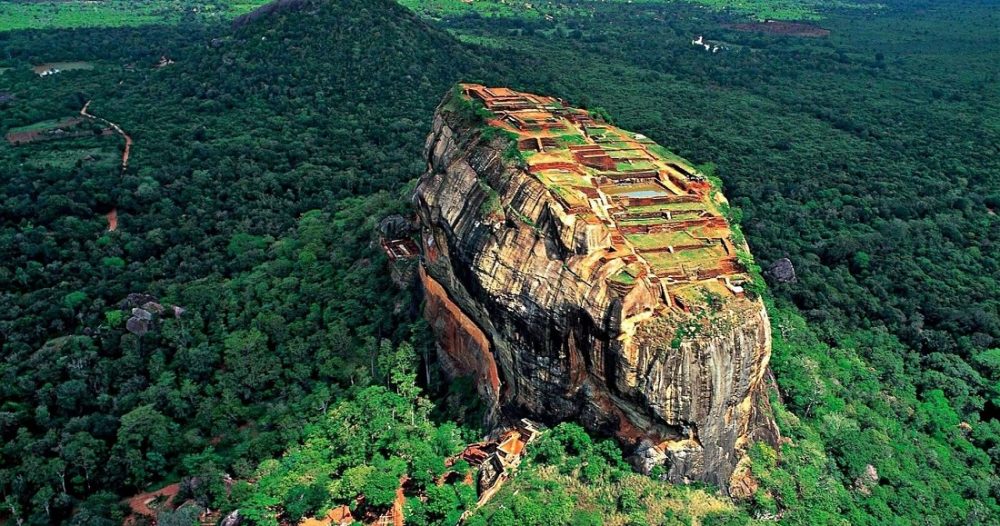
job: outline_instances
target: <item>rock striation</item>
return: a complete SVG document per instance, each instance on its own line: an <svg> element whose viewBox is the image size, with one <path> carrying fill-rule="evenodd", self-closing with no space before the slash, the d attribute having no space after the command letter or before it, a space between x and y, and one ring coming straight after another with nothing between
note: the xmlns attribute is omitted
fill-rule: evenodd
<svg viewBox="0 0 1000 526"><path fill-rule="evenodd" d="M758 439L776 447L779 437L767 397L771 335L766 309L757 294L759 279L748 269L754 266L742 236L725 219L728 206L717 185L691 165L640 134L626 132L557 99L464 83L448 95L437 111L426 147L428 167L413 194L420 226L421 280L425 293L425 315L438 338L439 357L451 374L473 376L495 422L525 416L549 423L574 419L594 431L615 435L632 451L636 465L647 472L661 464L674 482L704 481L715 484L736 497L747 497L755 488L745 451Z"/></svg>

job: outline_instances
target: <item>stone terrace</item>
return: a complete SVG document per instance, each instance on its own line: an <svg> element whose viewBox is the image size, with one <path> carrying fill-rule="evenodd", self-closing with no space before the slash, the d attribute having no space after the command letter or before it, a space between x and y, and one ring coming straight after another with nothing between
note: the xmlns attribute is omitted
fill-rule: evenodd
<svg viewBox="0 0 1000 526"><path fill-rule="evenodd" d="M604 223L612 233L610 246L602 248L601 261L621 260L621 269L609 280L612 286L625 292L638 280L645 279L661 287L666 304L671 308L686 310L695 303L702 303L707 293L721 297L742 297L746 276L738 263L731 232L707 181L698 171L643 135L625 131L594 118L587 111L569 107L559 99L472 84L462 84L464 97L482 104L492 114L487 124L517 134L517 145L530 173L547 188L566 213L588 223Z"/></svg>

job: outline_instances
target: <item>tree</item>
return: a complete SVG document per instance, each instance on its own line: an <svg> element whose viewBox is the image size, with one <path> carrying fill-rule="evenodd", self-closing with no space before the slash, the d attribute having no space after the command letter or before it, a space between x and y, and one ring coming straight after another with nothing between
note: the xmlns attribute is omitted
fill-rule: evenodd
<svg viewBox="0 0 1000 526"><path fill-rule="evenodd" d="M63 304L69 309L74 310L88 298L85 292L79 291L75 291L66 295L63 300Z"/></svg>
<svg viewBox="0 0 1000 526"><path fill-rule="evenodd" d="M117 467L118 475L132 485L140 485L146 482L153 476L161 474L167 466L167 458L173 450L173 441L178 427L175 423L155 409L152 405L142 405L122 416L117 435L117 439L111 453L111 463Z"/></svg>
<svg viewBox="0 0 1000 526"><path fill-rule="evenodd" d="M400 486L400 479L405 470L405 464L399 459L375 459L375 465L376 469L369 475L362 490L366 504L376 508L387 508L392 505L396 498L397 490Z"/></svg>

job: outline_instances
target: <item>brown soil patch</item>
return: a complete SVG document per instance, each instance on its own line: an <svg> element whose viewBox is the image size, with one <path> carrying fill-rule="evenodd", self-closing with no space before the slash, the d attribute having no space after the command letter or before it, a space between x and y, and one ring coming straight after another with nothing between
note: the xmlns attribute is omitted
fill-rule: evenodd
<svg viewBox="0 0 1000 526"><path fill-rule="evenodd" d="M47 140L89 136L93 135L93 132L89 130L71 130L83 121L83 119L75 117L67 119L55 126L42 128L34 130L17 132L8 132L5 137L9 144L16 145ZM101 135L106 135L112 132L110 130L104 130Z"/></svg>
<svg viewBox="0 0 1000 526"><path fill-rule="evenodd" d="M144 516L155 520L157 511L171 508L174 498L179 491L180 483L175 483L153 492L142 493L134 496L127 501L132 514L125 521L125 525L135 524L139 517Z"/></svg>
<svg viewBox="0 0 1000 526"><path fill-rule="evenodd" d="M810 24L793 22L771 21L763 22L735 24L730 24L725 27L739 31L803 37L820 38L829 36L832 31Z"/></svg>
<svg viewBox="0 0 1000 526"><path fill-rule="evenodd" d="M106 214L107 219L108 223L108 231L113 232L117 230L118 224L118 219L117 210L118 209L114 208Z"/></svg>

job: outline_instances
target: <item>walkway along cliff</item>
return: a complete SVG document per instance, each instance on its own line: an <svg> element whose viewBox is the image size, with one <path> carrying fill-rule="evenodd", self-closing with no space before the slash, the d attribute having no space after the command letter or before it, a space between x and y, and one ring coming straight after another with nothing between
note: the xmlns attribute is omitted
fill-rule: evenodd
<svg viewBox="0 0 1000 526"><path fill-rule="evenodd" d="M548 423L574 419L594 431L616 435L630 450L637 465L646 472L661 464L673 482L706 481L737 497L747 497L755 487L745 451L758 439L776 447L779 437L767 396L771 339L768 317L749 269L753 262L741 235L724 219L728 204L715 186L689 164L645 137L616 128L557 99L467 83L456 88L439 107L426 148L428 167L413 195L421 227L421 279L426 295L425 314L436 334L441 359L451 374L473 376L495 423L527 416Z"/></svg>

